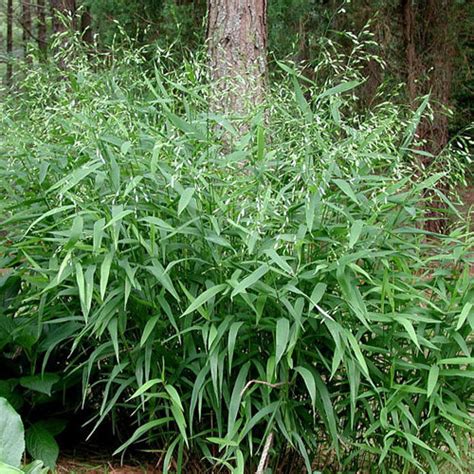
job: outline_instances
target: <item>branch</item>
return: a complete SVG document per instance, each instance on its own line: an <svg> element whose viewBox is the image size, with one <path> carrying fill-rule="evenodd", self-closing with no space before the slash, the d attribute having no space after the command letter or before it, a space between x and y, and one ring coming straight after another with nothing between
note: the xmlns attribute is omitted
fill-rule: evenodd
<svg viewBox="0 0 474 474"><path fill-rule="evenodd" d="M273 432L270 432L266 440L260 461L257 469L256 474L263 474L267 464L268 455L273 441Z"/></svg>

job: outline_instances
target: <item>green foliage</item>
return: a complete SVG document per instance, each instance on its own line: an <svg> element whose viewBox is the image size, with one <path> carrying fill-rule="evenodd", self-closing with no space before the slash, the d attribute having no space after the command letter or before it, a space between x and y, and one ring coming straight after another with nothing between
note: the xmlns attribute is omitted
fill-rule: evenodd
<svg viewBox="0 0 474 474"><path fill-rule="evenodd" d="M37 422L28 428L26 432L26 444L29 454L35 459L40 459L48 467L52 469L55 467L59 452L59 448L50 428L46 422Z"/></svg>
<svg viewBox="0 0 474 474"><path fill-rule="evenodd" d="M208 113L210 89L204 85L205 70L197 64L160 57L150 72L139 50L117 60L113 69L100 68L100 58L71 64L67 71L56 71L61 80L52 82L53 71L36 70L26 78L18 95L3 105L0 169L4 187L0 208L7 234L0 243L0 266L10 270L2 279L1 341L6 353L19 347L31 377L17 383L45 398L62 384L82 389L82 406L95 411L90 426L91 432L110 419L121 441L118 453L138 442L163 451L165 472L174 458L179 472L183 469L184 450L196 451L209 462L238 470L256 465L267 437L273 432L272 465L296 449L309 471L322 444L331 450L343 470L438 472L437 464L462 472L472 423L472 359L469 344L474 324L473 285L469 272L474 236L460 223L447 236L423 232L423 189L432 189L442 174L415 183L405 155L412 119L388 102L362 116L354 113L359 74L341 67L334 83L300 82L298 72L282 63L283 78L270 93L265 113L258 111L248 119L249 129L241 135L238 120ZM39 452L46 448L30 440L30 445ZM3 382L19 387L11 377Z"/></svg>
<svg viewBox="0 0 474 474"><path fill-rule="evenodd" d="M23 424L21 418L5 398L0 398L0 473L5 474L23 473L30 474L46 474L50 469L44 467L43 462L38 460L20 469L21 462L25 448L25 434ZM37 439L39 444L45 443L42 439L44 434ZM54 467L55 459L50 467ZM30 452L34 458L34 453Z"/></svg>
<svg viewBox="0 0 474 474"><path fill-rule="evenodd" d="M120 34L123 30L129 35L135 38L142 44L146 44L152 42L162 47L167 46L173 43L176 49L181 48L188 50L197 44L202 44L204 37L204 22L206 11L206 1L147 0L143 1L117 0L85 0L84 5L89 7L93 18L92 30L97 34L101 45L110 45L124 36Z"/></svg>
<svg viewBox="0 0 474 474"><path fill-rule="evenodd" d="M16 467L20 466L21 460L25 447L23 424L20 417L6 399L0 397L0 461L6 464Z"/></svg>

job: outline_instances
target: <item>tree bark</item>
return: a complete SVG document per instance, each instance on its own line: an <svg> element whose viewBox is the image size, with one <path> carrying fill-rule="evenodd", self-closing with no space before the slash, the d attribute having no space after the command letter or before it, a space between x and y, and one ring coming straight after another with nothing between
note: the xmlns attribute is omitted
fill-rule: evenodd
<svg viewBox="0 0 474 474"><path fill-rule="evenodd" d="M76 0L51 0L52 20L52 26L53 34L58 34L65 33L70 28L75 32L77 25L75 14L76 12ZM65 70L67 66L67 60L66 58L67 54L63 54L60 50L67 51L68 41L67 35L62 35L61 39L61 43L57 45L59 54L58 57L58 64L61 69Z"/></svg>
<svg viewBox="0 0 474 474"><path fill-rule="evenodd" d="M89 7L85 7L82 13L81 18L81 36L83 41L88 44L92 44L93 42L92 23L92 19Z"/></svg>
<svg viewBox="0 0 474 474"><path fill-rule="evenodd" d="M31 59L28 55L28 43L32 36L32 24L31 9L31 5L30 0L22 0L22 18L23 38L24 56L27 62L27 63L31 63Z"/></svg>
<svg viewBox="0 0 474 474"><path fill-rule="evenodd" d="M417 98L421 95L430 93L434 115L433 120L429 121L425 120L420 123L419 132L420 137L426 140L425 150L437 155L448 142L448 120L442 110L450 104L454 50L454 38L456 26L453 4L450 0L426 0L418 12L412 0L402 0L403 28L405 47L407 92L411 104L415 109Z"/></svg>
<svg viewBox="0 0 474 474"><path fill-rule="evenodd" d="M6 83L9 88L12 84L13 68L12 62L13 46L13 0L8 0L7 5L7 32L6 45L7 55L6 78Z"/></svg>
<svg viewBox="0 0 474 474"><path fill-rule="evenodd" d="M456 33L456 21L454 13L454 3L450 0L428 0L418 3L411 0L402 0L401 4L404 42L405 48L407 93L410 103L414 110L417 106L417 100L420 95L430 94L433 115L432 119L424 118L420 121L417 131L418 137L423 140L423 150L428 152L435 157L439 155L447 145L449 139L448 118L444 109L450 105L454 51L454 37ZM432 193L426 196L430 210L428 214L429 219L426 226L427 230L441 232L445 230L446 224L443 213L444 204ZM434 159L429 156L423 156L420 160L420 164L427 169L433 166ZM439 190L445 193L449 191L444 185Z"/></svg>
<svg viewBox="0 0 474 474"><path fill-rule="evenodd" d="M74 23L75 21L74 16L76 9L76 4L75 0L51 0L51 6L53 17L52 23L53 33L61 33L66 31L66 27L63 22L62 17L71 17L73 24L73 29L75 27Z"/></svg>
<svg viewBox="0 0 474 474"><path fill-rule="evenodd" d="M38 43L38 47L42 57L42 59L46 59L47 53L47 34L46 13L46 9L45 0L37 0L37 25L38 33L37 37Z"/></svg>
<svg viewBox="0 0 474 474"><path fill-rule="evenodd" d="M412 0L402 0L403 35L405 46L406 68L406 76L407 90L410 103L413 107L418 96L417 77L420 73L419 61L418 58L415 45L415 17Z"/></svg>
<svg viewBox="0 0 474 474"><path fill-rule="evenodd" d="M211 79L216 82L216 93L212 106L215 110L240 115L244 115L250 110L251 106L259 104L263 101L265 93L267 76L267 0L208 0L208 22L207 35L210 64Z"/></svg>

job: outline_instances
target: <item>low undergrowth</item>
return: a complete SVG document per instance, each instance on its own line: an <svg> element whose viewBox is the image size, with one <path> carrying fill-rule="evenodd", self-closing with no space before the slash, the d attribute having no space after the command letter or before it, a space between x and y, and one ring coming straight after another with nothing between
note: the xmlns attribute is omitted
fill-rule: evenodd
<svg viewBox="0 0 474 474"><path fill-rule="evenodd" d="M189 453L196 453L204 462L238 472L255 469L266 441L271 440L269 467L285 464L295 451L293 472L321 465L321 448L342 472L444 472L442 466L464 473L472 413L473 376L470 340L474 324L473 283L469 275L474 237L462 223L452 225L447 236L422 231L425 217L421 197L443 177L442 173L416 179L407 159L417 122L426 102L413 117L388 102L362 114L355 113L358 78L352 71L341 72L323 85L299 80L298 73L285 64L264 108L248 118L245 134L237 120L208 112L210 88L204 84L204 69L191 61L168 69L166 58L151 70L144 67L140 53L130 54L105 71L77 60L67 71L31 72L14 98L3 100L0 138L2 217L0 302L0 337L2 376L0 394L26 415L46 409L65 420L82 408L94 414L84 428L91 434L103 423L112 423L118 453L135 446L156 452L164 468L181 471Z"/></svg>

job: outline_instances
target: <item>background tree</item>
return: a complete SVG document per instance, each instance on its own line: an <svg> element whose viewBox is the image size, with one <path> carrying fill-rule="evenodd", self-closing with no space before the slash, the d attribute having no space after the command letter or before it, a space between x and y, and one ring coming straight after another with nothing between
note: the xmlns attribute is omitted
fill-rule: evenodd
<svg viewBox="0 0 474 474"><path fill-rule="evenodd" d="M446 0L429 0L422 2L410 0L402 0L401 5L403 34L406 62L406 79L408 99L411 106L415 109L418 104L418 97L430 93L431 99L432 116L428 118L423 118L418 127L417 134L423 142L422 149L429 153L420 156L420 164L425 168L433 166L435 159L445 148L449 140L449 127L447 109L451 104L451 93L453 70L456 54L455 46L458 32L457 11L454 1ZM432 194L428 204L432 208L427 225L430 230L439 231L443 229L443 204ZM448 188L444 185L440 191L447 192Z"/></svg>
<svg viewBox="0 0 474 474"><path fill-rule="evenodd" d="M80 26L81 36L84 42L90 44L93 42L92 22L92 18L91 14L90 7L86 5L83 9L81 16L81 22Z"/></svg>
<svg viewBox="0 0 474 474"><path fill-rule="evenodd" d="M7 30L6 45L7 59L6 78L6 82L7 86L11 86L12 84L13 67L12 63L13 45L13 0L7 0Z"/></svg>
<svg viewBox="0 0 474 474"><path fill-rule="evenodd" d="M208 19L207 36L210 61L210 67L212 79L218 82L220 108L237 113L243 113L246 108L246 102L259 103L263 100L267 76L267 0L210 0L208 4Z"/></svg>
<svg viewBox="0 0 474 474"><path fill-rule="evenodd" d="M45 0L37 0L37 36L38 48L40 52L43 59L45 59L47 54L47 32L46 13L46 9Z"/></svg>
<svg viewBox="0 0 474 474"><path fill-rule="evenodd" d="M28 63L31 63L31 59L28 54L28 43L32 36L32 26L31 5L30 0L22 0L22 17L23 39L24 55Z"/></svg>
<svg viewBox="0 0 474 474"><path fill-rule="evenodd" d="M434 114L432 120L425 120L421 122L419 129L420 136L426 141L425 149L436 156L446 145L449 137L448 128L448 119L444 109L450 105L453 68L456 53L455 46L457 31L457 13L454 2L447 0L429 0L422 2L413 2L413 0L402 0L403 34L405 44L406 66L406 79L409 102L415 108L417 100L421 95L431 93Z"/></svg>
<svg viewBox="0 0 474 474"><path fill-rule="evenodd" d="M74 15L76 11L76 0L51 0L51 8L53 16L52 21L52 25L53 33L61 33L65 31L65 27L64 22L62 17L70 17L74 24Z"/></svg>

